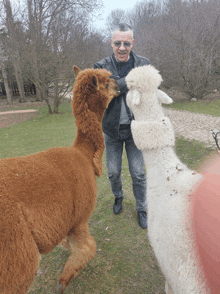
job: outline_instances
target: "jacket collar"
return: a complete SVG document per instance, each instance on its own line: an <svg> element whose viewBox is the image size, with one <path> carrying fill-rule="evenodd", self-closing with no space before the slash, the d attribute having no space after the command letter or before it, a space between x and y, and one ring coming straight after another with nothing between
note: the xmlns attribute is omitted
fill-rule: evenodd
<svg viewBox="0 0 220 294"><path fill-rule="evenodd" d="M134 61L134 67L137 67L141 61L141 60L138 55L136 55L132 50L130 53L131 56L132 54ZM114 56L113 58L114 54L113 52L111 56L110 57L110 58L115 70L117 71L115 60Z"/></svg>
<svg viewBox="0 0 220 294"><path fill-rule="evenodd" d="M134 62L134 67L136 67L140 64L141 60L138 55L136 55L132 50L130 53L131 56L132 54ZM118 78L119 77L117 68L116 63L114 56L114 53L111 54L113 55L110 55L111 64L113 68L115 73L117 73Z"/></svg>

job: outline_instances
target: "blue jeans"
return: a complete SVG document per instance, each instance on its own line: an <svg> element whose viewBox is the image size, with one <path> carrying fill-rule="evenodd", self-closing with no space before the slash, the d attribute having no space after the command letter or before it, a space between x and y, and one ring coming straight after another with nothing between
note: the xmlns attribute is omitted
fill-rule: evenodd
<svg viewBox="0 0 220 294"><path fill-rule="evenodd" d="M144 167L144 161L142 153L140 150L138 150L134 143L132 136L130 136L126 139L116 139L104 134L106 149L106 155L108 174L109 179L111 186L112 192L116 198L124 197L123 192L121 178L122 160L123 146L125 142L125 148L127 155L129 166L129 170L131 175L133 187L133 193L136 200L136 205L137 211L142 211L146 210L147 206L146 199L146 179Z"/></svg>

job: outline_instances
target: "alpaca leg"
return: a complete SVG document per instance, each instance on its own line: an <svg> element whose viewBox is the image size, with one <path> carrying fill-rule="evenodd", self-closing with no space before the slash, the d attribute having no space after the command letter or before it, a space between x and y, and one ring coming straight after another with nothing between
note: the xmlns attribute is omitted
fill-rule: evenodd
<svg viewBox="0 0 220 294"><path fill-rule="evenodd" d="M27 294L28 290L32 283L37 271L40 261L40 255L36 244L30 232L28 235L23 232L22 238L25 238L22 240L13 240L14 244L4 243L4 248L0 248L1 261L0 262L0 294Z"/></svg>
<svg viewBox="0 0 220 294"><path fill-rule="evenodd" d="M68 237L65 237L59 244L59 246L65 248L66 249L70 249L70 245L69 242Z"/></svg>
<svg viewBox="0 0 220 294"><path fill-rule="evenodd" d="M71 249L71 254L67 261L63 271L60 277L59 284L57 288L57 294L63 294L66 287L72 278L73 279L77 275L80 269L82 269L87 262L94 257L96 250L96 244L94 238L90 234L87 222L86 224L82 224L76 229L68 236L69 245L70 251Z"/></svg>
<svg viewBox="0 0 220 294"><path fill-rule="evenodd" d="M167 281L165 283L165 293L168 294L174 294L174 293Z"/></svg>

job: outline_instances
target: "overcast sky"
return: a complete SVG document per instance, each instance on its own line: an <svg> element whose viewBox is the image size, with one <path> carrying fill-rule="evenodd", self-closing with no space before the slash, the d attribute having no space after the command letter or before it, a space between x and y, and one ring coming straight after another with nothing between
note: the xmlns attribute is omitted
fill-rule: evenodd
<svg viewBox="0 0 220 294"><path fill-rule="evenodd" d="M101 29L104 28L106 20L106 19L111 12L112 10L117 9L129 10L133 8L137 2L141 2L141 0L102 0L103 4L103 9L99 11L101 16L94 21L94 25L97 29ZM11 3L16 4L18 4L19 2L19 0L11 0ZM1 3L4 0L0 0ZM19 3L23 2L25 0L23 0Z"/></svg>
<svg viewBox="0 0 220 294"><path fill-rule="evenodd" d="M111 12L113 10L118 9L129 10L133 8L137 2L141 2L141 0L102 0L103 4L103 9L99 11L100 15L100 18L99 16L96 20L95 19L93 24L97 29L101 29L104 28L106 21L106 19ZM19 4L19 0L11 0L11 3L15 4ZM20 3L22 2L25 0L21 0ZM0 0L0 2L2 1L4 0Z"/></svg>
<svg viewBox="0 0 220 294"><path fill-rule="evenodd" d="M101 14L101 17L95 21L94 20L94 25L97 29L101 29L104 28L107 16L111 13L111 11L115 9L119 9L128 10L133 8L137 2L141 2L140 1L134 0L102 0L104 8L102 9L104 10L100 10Z"/></svg>

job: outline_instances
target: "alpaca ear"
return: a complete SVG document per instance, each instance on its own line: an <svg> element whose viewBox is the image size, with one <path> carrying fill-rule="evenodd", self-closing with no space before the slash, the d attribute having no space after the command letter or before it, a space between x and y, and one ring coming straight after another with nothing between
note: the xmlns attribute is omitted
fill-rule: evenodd
<svg viewBox="0 0 220 294"><path fill-rule="evenodd" d="M133 89L133 96L132 101L133 105L139 105L141 100L141 95L139 91L135 89L134 91Z"/></svg>
<svg viewBox="0 0 220 294"><path fill-rule="evenodd" d="M74 64L73 69L75 76L77 76L81 70L76 66Z"/></svg>
<svg viewBox="0 0 220 294"><path fill-rule="evenodd" d="M173 100L164 92L158 89L157 91L157 95L158 99L162 102L161 103L165 104L169 104L173 103Z"/></svg>
<svg viewBox="0 0 220 294"><path fill-rule="evenodd" d="M91 80L91 85L96 87L98 91L99 89L99 82L97 76L93 74Z"/></svg>

